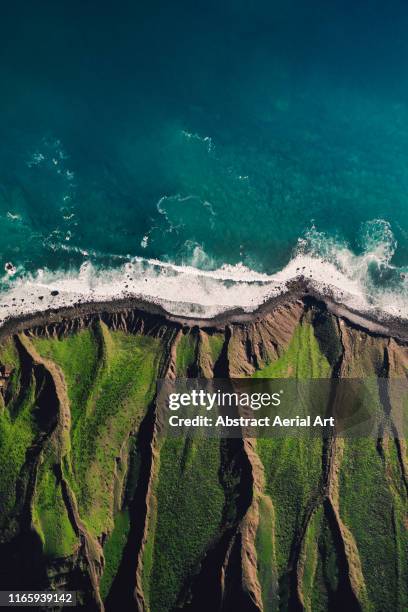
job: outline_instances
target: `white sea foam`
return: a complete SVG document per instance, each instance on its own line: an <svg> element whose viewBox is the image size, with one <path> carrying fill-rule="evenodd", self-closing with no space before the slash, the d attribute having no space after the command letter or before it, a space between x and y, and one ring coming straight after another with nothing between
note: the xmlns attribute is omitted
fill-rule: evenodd
<svg viewBox="0 0 408 612"><path fill-rule="evenodd" d="M285 292L294 279L304 277L319 292L332 295L339 301L361 312L373 312L408 318L408 281L403 273L398 273L398 282L393 289L384 289L373 281L371 270L374 265L376 272L396 272L391 263L396 244L389 225L379 219L367 224L363 238L364 248L358 256L346 245L326 236L313 228L300 240L292 258L284 268L274 274L261 273L250 269L241 263L236 265L224 265L216 269L202 269L212 264L211 260L199 245L193 245L190 261L192 265L177 265L159 260L116 256L118 267L110 269L99 269L88 260L79 270L61 273L41 269L35 274L14 280L9 291L2 294L0 301L0 322L11 316L18 316L25 313L72 305L78 301L103 301L117 298L138 297L161 305L175 315L210 317L238 306L249 313L268 299ZM64 244L60 248L96 258L105 255Z"/></svg>
<svg viewBox="0 0 408 612"><path fill-rule="evenodd" d="M6 216L9 220L14 221L20 221L21 219L21 215L16 213L17 214L11 213L13 212L8 211Z"/></svg>
<svg viewBox="0 0 408 612"><path fill-rule="evenodd" d="M186 130L181 131L184 137L188 140L197 141L204 144L206 147L208 153L212 152L214 148L213 139L209 136L202 136L196 133L193 133Z"/></svg>
<svg viewBox="0 0 408 612"><path fill-rule="evenodd" d="M200 270L191 266L178 266L163 262L137 258L118 269L98 270L90 263L84 264L78 272L61 273L39 270L35 275L16 281L12 289L2 296L0 304L0 320L30 312L71 305L79 301L103 301L116 298L137 297L162 305L170 312L176 315L210 317L235 307L240 307L250 313L266 300L287 291L289 282L303 274L316 289L325 293L329 291L342 302L361 311L381 310L385 313L408 317L408 302L400 295L378 292L375 298L364 293L364 288L359 279L347 276L332 264L307 255L299 254L281 271L273 275L263 274L250 270L241 264L234 266L225 266L213 271ZM57 295L52 295L51 291L58 291Z"/></svg>

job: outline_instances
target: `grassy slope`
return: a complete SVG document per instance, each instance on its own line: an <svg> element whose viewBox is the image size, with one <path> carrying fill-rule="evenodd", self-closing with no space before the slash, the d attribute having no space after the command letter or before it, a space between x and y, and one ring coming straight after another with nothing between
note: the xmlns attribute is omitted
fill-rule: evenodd
<svg viewBox="0 0 408 612"><path fill-rule="evenodd" d="M38 352L59 365L65 375L72 416L71 438L64 464L64 472L77 498L80 516L94 536L109 533L104 548L106 565L101 584L102 596L107 594L118 567L129 528L129 520L126 503L118 513L114 492L120 493L127 470L127 444L129 432L137 428L153 395L155 378L162 351L161 341L152 338L110 331L102 325L93 330L83 330L62 339L44 338L32 340ZM219 480L220 450L216 440L195 440L167 439L161 446L157 478L154 484L155 506L146 547L143 579L146 595L154 612L170 610L207 547L218 534L226 497ZM379 453L374 439L346 441L340 476L340 514L356 541L372 610L408 610L408 576L407 501L395 443L391 440L385 443L383 455ZM260 501L260 520L256 541L259 575L266 610L276 601L276 583L279 578L281 604L285 605L287 590L286 572L294 535L299 528L305 509L317 486L321 471L322 443L318 439L258 439L257 448L265 470L265 489ZM13 528L11 517L15 501L15 485L29 448L38 434L35 409L36 385L33 378L17 404L21 381L18 353L11 339L0 345L0 361L13 369L8 392L11 399L6 407L0 395L0 524L5 534ZM44 448L33 506L33 520L48 556L59 557L71 554L78 543L69 521L53 468L57 452L49 445ZM308 610L325 610L330 591L334 594L338 583L338 569L331 532L323 511L315 511L307 530L304 545L303 593ZM289 347L280 358L254 374L255 378L313 378L330 376L330 365L320 349L312 325L305 322L296 329ZM176 360L178 377L189 376L196 355L198 339L190 333L181 337ZM214 364L222 349L223 335L209 336L209 350ZM132 447L132 491L138 478L138 452ZM370 357L362 355L358 376L370 376ZM122 455L124 466L117 458Z"/></svg>
<svg viewBox="0 0 408 612"><path fill-rule="evenodd" d="M43 543L43 549L46 556L51 557L63 557L71 555L78 546L79 541L72 527L62 495L61 486L54 474L53 467L56 462L55 454L52 445L48 445L44 454L44 458L38 474L36 490L33 502L33 523Z"/></svg>
<svg viewBox="0 0 408 612"><path fill-rule="evenodd" d="M176 364L177 373L180 378L188 377L189 373L189 369L195 361L197 346L197 337L191 334L191 332L182 335L178 343L177 349Z"/></svg>
<svg viewBox="0 0 408 612"><path fill-rule="evenodd" d="M367 588L369 600L375 610L408 610L408 566L407 562L408 544L406 519L407 515L407 499L401 482L397 488L390 481L390 464L396 461L396 456L392 457L392 452L386 449L387 462L381 457L376 448L376 440L372 438L347 441L343 458L340 482L340 511L343 521L351 529L357 544ZM392 450L394 443L391 439L388 443Z"/></svg>
<svg viewBox="0 0 408 612"><path fill-rule="evenodd" d="M277 583L278 577L276 559L276 545L275 534L276 530L275 517L275 512L270 495L262 495L259 501L259 523L255 540L258 562L258 576L262 589L262 597L265 609L268 610L277 606Z"/></svg>
<svg viewBox="0 0 408 612"><path fill-rule="evenodd" d="M157 505L157 521L152 536L154 541L151 569L146 582L151 608L155 612L170 610L176 601L185 579L190 576L206 548L216 536L220 525L224 501L224 492L219 482L218 473L220 466L220 452L218 440L195 440L165 439L160 452L160 468L156 485Z"/></svg>
<svg viewBox="0 0 408 612"><path fill-rule="evenodd" d="M312 555L306 557L305 574L302 586L307 607L311 611L322 612L333 607L333 600L336 601L340 586L340 574L333 533L325 515L320 507L318 511L314 516L311 522L308 532L309 544L312 548L306 549L306 554Z"/></svg>
<svg viewBox="0 0 408 612"><path fill-rule="evenodd" d="M72 414L71 447L64 464L64 469L77 499L79 514L91 533L97 537L104 533L110 534L105 545L106 561L106 574L102 581L102 590L106 595L119 563L128 529L126 507L120 515L114 516L114 493L119 481L123 480L125 468L117 461L130 432L137 429L153 396L158 366L162 353L162 346L159 340L148 337L126 334L119 331L111 332L102 324L95 331L84 330L66 338L41 338L33 341L40 354L52 359L61 367L66 379Z"/></svg>
<svg viewBox="0 0 408 612"><path fill-rule="evenodd" d="M326 596L324 589L316 589L316 574L319 563L321 564L321 560L318 553L318 547L319 533L323 515L323 508L319 507L312 517L308 525L303 545L304 563L304 570L302 586L304 599L307 610L318 610L324 607ZM318 580L318 584L321 582Z"/></svg>
<svg viewBox="0 0 408 612"><path fill-rule="evenodd" d="M114 527L104 546L105 567L100 584L100 592L102 599L105 599L109 593L109 591L121 562L123 550L126 544L130 526L129 510L126 507L117 513L114 519Z"/></svg>
<svg viewBox="0 0 408 612"><path fill-rule="evenodd" d="M304 511L318 485L321 469L322 440L318 439L284 437L280 439L257 439L257 449L265 469L265 492L273 509L274 520L270 520L270 529L266 528L263 508L266 502L261 503L261 518L257 536L258 566L265 607L273 597L273 585L276 572L280 580L280 595L284 601L286 597L285 571L288 565L293 538L300 526ZM330 375L330 365L320 349L311 324L304 322L296 329L288 349L279 359L254 373L254 378L322 378ZM271 540L275 542L275 551L271 551ZM271 559L276 560L276 567L271 563Z"/></svg>
<svg viewBox="0 0 408 612"><path fill-rule="evenodd" d="M147 542L144 553L143 572L144 592L152 611L159 612L172 609L183 586L186 579L191 576L206 549L218 534L225 500L224 491L219 480L220 461L221 459L219 441L200 439L197 435L194 439L166 438L162 443L157 476L154 486L154 499ZM183 377L187 375L189 367L194 361L196 350L196 339L191 334L182 336L177 348L176 368L178 376ZM218 352L218 346L214 345L214 351Z"/></svg>
<svg viewBox="0 0 408 612"><path fill-rule="evenodd" d="M220 356L222 349L224 344L225 338L224 334L219 333L215 333L208 336L208 341L211 358L213 364L215 364Z"/></svg>
<svg viewBox="0 0 408 612"><path fill-rule="evenodd" d="M71 413L71 425L73 429L83 414L84 408L95 383L95 379L98 371L98 341L91 329L85 329L61 339L55 337L31 339L33 344L41 355L52 360L61 367L66 381Z"/></svg>
<svg viewBox="0 0 408 612"><path fill-rule="evenodd" d="M0 463L1 467L0 478L0 528L7 530L11 528L10 515L16 502L16 488L15 483L24 464L27 450L33 443L38 433L37 423L33 412L35 404L35 383L32 379L24 394L21 403L17 406L17 398L20 387L20 365L17 351L12 339L7 339L0 347L0 362L14 369L10 381L10 392L11 398L6 407L2 396L0 396Z"/></svg>
<svg viewBox="0 0 408 612"><path fill-rule="evenodd" d="M385 439L380 453L376 436L365 438L346 440L341 468L339 493L341 518L352 533L357 545L369 601L364 604L366 609L383 610L408 610L408 531L407 527L408 505L407 491L402 481L395 441L391 438ZM353 357L349 365L348 377L363 378L366 391L363 401L369 410L383 413L376 377L383 360L382 352L369 341L365 334L361 333L357 337L362 346L355 357Z"/></svg>
<svg viewBox="0 0 408 612"><path fill-rule="evenodd" d="M383 456L379 453L375 438L346 440L340 474L340 512L342 519L351 532L356 542L368 593L368 602L363 602L364 609L381 610L408 610L408 562L407 497L401 474L395 442L391 439L385 442ZM283 572L288 560L293 533L299 526L299 522L305 503L316 485L320 468L321 447L318 441L304 444L300 441L286 439L280 440L258 440L258 451L265 467L266 485L265 492L271 497L273 512L269 510L269 531L265 527L265 502L261 499L259 527L257 537L259 573L266 608L271 599L275 558L279 574ZM323 511L319 508L309 523L303 548L304 559L303 594L307 610L326 610L339 585L339 570L332 533ZM280 359L255 373L255 377L322 377L330 375L330 367L320 350L311 326L304 324L296 330L289 348ZM353 365L353 375L364 378L370 391L370 410L375 405L381 410L373 368L377 356L363 353ZM285 602L285 586L281 579L280 601ZM274 537L276 544L276 551L271 546Z"/></svg>

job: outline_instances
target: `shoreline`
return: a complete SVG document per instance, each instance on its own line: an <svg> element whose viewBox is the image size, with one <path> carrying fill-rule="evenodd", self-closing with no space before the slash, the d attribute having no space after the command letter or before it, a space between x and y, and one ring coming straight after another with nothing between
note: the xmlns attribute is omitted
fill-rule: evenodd
<svg viewBox="0 0 408 612"><path fill-rule="evenodd" d="M284 292L268 299L249 313L240 307L232 308L208 318L201 317L177 315L170 313L164 306L144 298L134 297L113 297L108 300L91 300L78 302L68 306L59 306L8 317L0 325L0 339L16 333L37 327L41 327L83 317L132 311L148 314L181 326L205 328L221 328L230 323L244 324L260 319L266 314L281 306L294 301L303 301L304 305L311 304L319 305L336 316L346 320L355 327L365 330L374 335L397 338L408 343L408 321L394 316L379 312L375 313L360 312L336 300L330 295L318 291L303 279L297 279L292 282Z"/></svg>

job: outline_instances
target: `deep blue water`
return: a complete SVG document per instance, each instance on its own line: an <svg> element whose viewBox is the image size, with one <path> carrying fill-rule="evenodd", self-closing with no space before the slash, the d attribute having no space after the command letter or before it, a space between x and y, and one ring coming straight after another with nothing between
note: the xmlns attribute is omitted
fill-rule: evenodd
<svg viewBox="0 0 408 612"><path fill-rule="evenodd" d="M3 7L0 29L0 266L12 262L18 272L3 277L3 288L36 269L72 270L89 260L100 269L121 265L125 260L137 256L212 269L241 262L248 268L270 274L282 269L298 250L330 261L360 282L365 275L372 291L385 286L404 295L408 255L408 7L404 2L311 0L173 2L17 1Z"/></svg>

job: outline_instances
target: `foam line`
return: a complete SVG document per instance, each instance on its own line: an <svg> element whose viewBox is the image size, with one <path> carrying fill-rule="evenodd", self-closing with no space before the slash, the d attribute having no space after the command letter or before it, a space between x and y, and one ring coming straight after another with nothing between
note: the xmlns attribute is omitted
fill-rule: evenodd
<svg viewBox="0 0 408 612"><path fill-rule="evenodd" d="M256 272L242 265L225 265L213 271L201 270L192 266L181 266L156 260L137 257L118 268L101 271L87 261L78 271L63 272L40 270L35 274L15 280L10 290L0 296L0 323L11 317L49 309L70 306L78 302L101 301L134 297L162 305L172 314L182 316L199 316L207 319L238 306L249 313L269 299L285 292L292 281L302 275L319 293L332 295L335 299L354 309L363 312L379 312L408 319L408 301L404 295L385 291L371 291L366 280L368 262L354 261L354 269L343 270L339 265L299 251L281 271L271 275Z"/></svg>

